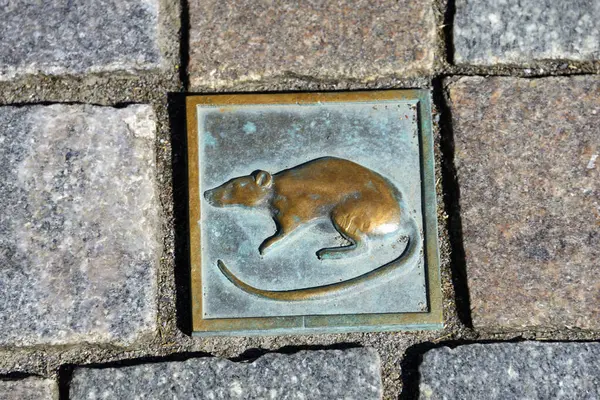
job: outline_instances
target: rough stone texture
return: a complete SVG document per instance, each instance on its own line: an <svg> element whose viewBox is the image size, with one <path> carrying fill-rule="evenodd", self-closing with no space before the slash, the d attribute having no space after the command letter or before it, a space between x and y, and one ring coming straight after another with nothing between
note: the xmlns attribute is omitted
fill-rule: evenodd
<svg viewBox="0 0 600 400"><path fill-rule="evenodd" d="M234 2L215 0L190 0L189 4L190 24L190 80L193 87L230 87L243 82L302 76L318 79L354 79L368 82L387 75L417 76L431 73L434 56L435 26L431 3L402 0L366 1L337 1L273 2L261 0L246 0Z"/></svg>
<svg viewBox="0 0 600 400"><path fill-rule="evenodd" d="M185 104L176 100L175 117L167 113L167 93L180 91L179 74L161 69L140 73L134 79L128 74L112 73L87 75L83 78L68 75L50 79L37 75L27 75L14 80L0 82L0 104L10 104L72 102L94 104L152 103L158 119L155 146L157 165L157 183L160 193L163 252L158 270L159 306L157 319L160 335L135 342L135 349L116 346L37 346L33 348L12 348L0 347L0 375L18 371L45 376L58 370L61 365L79 365L145 357L163 356L174 353L205 352L227 358L250 354L249 348L274 351L291 346L300 347L338 346L342 343L353 343L376 348L382 359L382 372L387 398L397 399L401 384L400 361L406 348L416 343L448 339L449 333L466 335L454 312L452 285L448 278L449 274L447 236L440 232L442 263L446 330L403 333L363 333L316 335L192 338L182 332L188 332L186 306L189 283L186 277L185 245L187 234L180 221L186 221L187 213L185 178ZM267 90L327 90L403 87L430 87L429 79L420 77L404 80L389 78L366 83L350 82L293 80L279 81ZM443 208L440 196L438 201L441 216ZM179 0L159 1L180 4ZM174 19L179 19L179 13L173 13ZM176 43L177 35L169 36ZM159 18L165 15L160 9ZM165 31L159 31L162 38ZM173 46L174 54L179 54ZM176 126L169 125L174 121Z"/></svg>
<svg viewBox="0 0 600 400"><path fill-rule="evenodd" d="M497 63L526 63L537 60L559 59L582 60L600 59L600 3L596 0L574 0L566 1L544 0L499 1L495 0L457 0L453 34L454 46L454 59L457 64L493 65Z"/></svg>
<svg viewBox="0 0 600 400"><path fill-rule="evenodd" d="M158 0L47 0L33 2L29 0L12 0L0 2L0 74L0 80L10 79L17 75L41 73L52 75L157 68L161 62L158 34Z"/></svg>
<svg viewBox="0 0 600 400"><path fill-rule="evenodd" d="M382 374L387 398L396 399L402 383L399 365L402 355L407 347L421 341L447 340L449 332L464 332L454 312L452 284L449 280L448 243L444 230L440 232L446 331L424 331L399 334L391 332L314 335L193 338L183 332L189 332L188 304L189 284L185 274L189 269L185 261L188 251L185 245L187 234L180 221L187 221L187 187L180 182L186 182L185 145L185 104L182 100L174 109L174 116L167 112L167 93L180 90L176 84L178 77L162 70L155 73L141 74L135 79L119 74L104 74L100 77L92 76L85 80L69 77L59 79L25 78L26 83L0 82L0 101L4 104L42 102L76 102L94 104L152 103L158 119L155 146L157 165L157 185L160 191L162 226L162 254L158 272L158 307L157 323L159 335L135 342L135 349L115 346L38 346L34 349L0 347L0 375L16 371L45 375L65 364L76 365L111 362L118 360L191 352L204 352L226 358L237 357L251 349L275 351L292 346L299 347L337 346L341 343L354 343L377 349L382 359ZM307 90L335 90L335 83L323 84L311 83L301 87ZM367 87L384 87L387 81L378 81L370 85L355 83L344 87L359 89ZM416 84L420 79L415 78L408 87L427 87L427 81ZM441 191L438 195L438 210L442 216ZM284 86L279 82L281 90L291 90L294 86ZM387 87L399 87L397 81L393 86L390 79Z"/></svg>
<svg viewBox="0 0 600 400"><path fill-rule="evenodd" d="M597 158L600 151L600 78L591 76L567 78L520 79L508 78L463 78L449 86L450 105L454 126L455 158L460 188L460 201L469 290L474 324L479 327L516 328L526 326L600 328L600 275L598 271L600 256L600 162Z"/></svg>
<svg viewBox="0 0 600 400"><path fill-rule="evenodd" d="M32 377L19 380L3 380L0 376L0 400L53 400L58 399L58 389L55 381L51 380Z"/></svg>
<svg viewBox="0 0 600 400"><path fill-rule="evenodd" d="M63 344L77 342L101 342L130 343L142 334L153 331L156 317L155 291L155 270L159 255L158 208L154 182L155 166L154 151L155 122L152 107L139 105L119 109L90 106L53 105L47 106L0 107L0 197L0 333L0 345Z"/></svg>
<svg viewBox="0 0 600 400"><path fill-rule="evenodd" d="M122 399L141 398L260 399L320 399L380 399L382 394L379 357L375 351L370 349L351 349L343 351L338 350L324 351L302 351L293 355L268 354L251 363L235 363L224 359L212 358L191 359L181 362L166 362L117 368L95 369L80 368L75 370L70 387L71 400L98 398Z"/></svg>
<svg viewBox="0 0 600 400"><path fill-rule="evenodd" d="M420 371L420 399L432 400L441 399L483 400L520 399L598 399L600 395L600 371L597 366L600 355L600 343L552 343L524 342L518 343L478 344L463 346L453 349L447 347L431 350L424 355Z"/></svg>

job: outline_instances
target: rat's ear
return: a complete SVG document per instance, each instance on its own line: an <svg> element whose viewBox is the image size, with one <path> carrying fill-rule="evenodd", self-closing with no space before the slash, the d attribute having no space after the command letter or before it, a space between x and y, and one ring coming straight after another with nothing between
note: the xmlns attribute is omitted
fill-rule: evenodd
<svg viewBox="0 0 600 400"><path fill-rule="evenodd" d="M272 176L271 174L267 172L262 170L258 170L253 173L256 182L259 186L269 188L272 184Z"/></svg>

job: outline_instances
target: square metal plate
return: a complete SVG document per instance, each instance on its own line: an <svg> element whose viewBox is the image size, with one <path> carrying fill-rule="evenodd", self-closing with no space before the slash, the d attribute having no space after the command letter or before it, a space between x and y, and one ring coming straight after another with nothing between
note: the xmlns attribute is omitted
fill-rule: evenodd
<svg viewBox="0 0 600 400"><path fill-rule="evenodd" d="M257 94L189 96L187 101L191 276L193 327L194 335L234 335L432 329L441 328L442 322L430 93L422 89L339 93Z"/></svg>

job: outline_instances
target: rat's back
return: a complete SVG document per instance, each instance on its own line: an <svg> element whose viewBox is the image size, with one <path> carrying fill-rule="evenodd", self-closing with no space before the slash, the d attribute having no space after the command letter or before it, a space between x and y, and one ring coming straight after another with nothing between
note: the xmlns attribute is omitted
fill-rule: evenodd
<svg viewBox="0 0 600 400"><path fill-rule="evenodd" d="M293 194L300 195L326 196L332 200L345 197L349 195L364 193L378 194L385 197L393 196L393 186L384 178L370 169L348 160L332 157L322 157L280 172L275 175L275 184L277 192L284 192L288 195Z"/></svg>

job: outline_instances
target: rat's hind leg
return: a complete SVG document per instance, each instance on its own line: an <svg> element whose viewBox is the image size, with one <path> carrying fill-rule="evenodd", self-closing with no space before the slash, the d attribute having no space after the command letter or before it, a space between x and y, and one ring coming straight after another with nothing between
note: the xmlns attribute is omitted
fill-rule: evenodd
<svg viewBox="0 0 600 400"><path fill-rule="evenodd" d="M356 256L367 250L366 242L367 238L365 234L359 229L360 225L359 217L353 216L350 214L341 212L334 210L332 213L332 223L341 236L348 240L351 244L344 246L319 249L316 254L319 259L337 259Z"/></svg>

